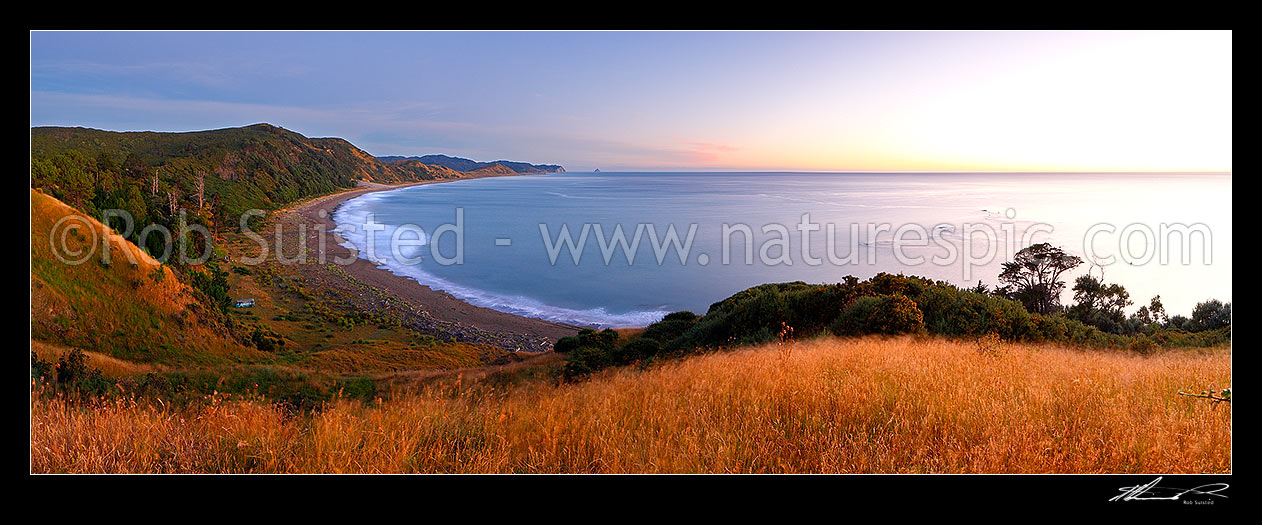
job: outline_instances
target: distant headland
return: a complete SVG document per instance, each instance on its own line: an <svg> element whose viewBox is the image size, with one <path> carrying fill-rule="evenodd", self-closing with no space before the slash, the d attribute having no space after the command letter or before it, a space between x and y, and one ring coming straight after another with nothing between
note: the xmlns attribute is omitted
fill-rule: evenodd
<svg viewBox="0 0 1262 525"><path fill-rule="evenodd" d="M497 164L502 166L518 174L557 173L564 173L565 169L561 165L543 164L533 164L522 162L499 160L488 162L479 162L468 159L438 154L420 156L386 156L376 157L381 161L389 163L413 161L428 165L444 167L462 172L470 172L481 169L490 168Z"/></svg>

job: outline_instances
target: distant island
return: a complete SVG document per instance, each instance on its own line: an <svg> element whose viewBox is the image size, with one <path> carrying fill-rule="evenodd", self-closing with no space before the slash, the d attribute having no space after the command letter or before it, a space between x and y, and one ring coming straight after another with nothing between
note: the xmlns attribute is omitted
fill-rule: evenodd
<svg viewBox="0 0 1262 525"><path fill-rule="evenodd" d="M521 162L502 160L487 162L479 162L468 159L438 154L420 156L382 156L377 158L383 162L390 163L397 163L418 162L425 165L445 167L460 172L471 172L482 169L493 168L497 164L517 174L560 173L564 173L565 169L561 165L543 164L532 164Z"/></svg>

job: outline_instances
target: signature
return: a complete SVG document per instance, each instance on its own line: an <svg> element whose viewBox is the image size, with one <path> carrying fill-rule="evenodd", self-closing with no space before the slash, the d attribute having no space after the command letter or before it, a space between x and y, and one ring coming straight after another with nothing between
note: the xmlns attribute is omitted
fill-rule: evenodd
<svg viewBox="0 0 1262 525"><path fill-rule="evenodd" d="M1187 489L1156 486L1163 478L1159 477L1145 485L1138 485L1119 488L1122 492L1109 500L1110 501L1157 500L1176 501L1186 495L1200 495L1227 498L1227 496L1219 493L1230 486L1225 483L1213 483Z"/></svg>

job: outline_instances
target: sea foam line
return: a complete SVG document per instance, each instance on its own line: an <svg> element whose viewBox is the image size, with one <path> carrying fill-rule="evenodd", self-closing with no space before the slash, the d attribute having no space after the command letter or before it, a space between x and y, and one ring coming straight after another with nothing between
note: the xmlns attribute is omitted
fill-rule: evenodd
<svg viewBox="0 0 1262 525"><path fill-rule="evenodd" d="M650 310L621 313L612 313L601 307L580 310L549 305L531 297L501 294L455 283L427 272L418 265L403 264L388 257L378 256L375 261L366 256L367 236L361 229L371 211L371 204L384 198L387 191L369 193L344 202L335 211L332 217L337 227L335 231L345 240L339 245L355 251L358 257L373 263L380 269L388 271L395 275L407 278L432 289L444 291L471 304L511 314L570 324L602 328L646 326L661 319L670 311L664 310ZM388 241L398 226L383 224L385 229L377 233L376 238ZM389 254L388 246L383 249L379 244L377 252ZM353 231L343 225L356 225Z"/></svg>

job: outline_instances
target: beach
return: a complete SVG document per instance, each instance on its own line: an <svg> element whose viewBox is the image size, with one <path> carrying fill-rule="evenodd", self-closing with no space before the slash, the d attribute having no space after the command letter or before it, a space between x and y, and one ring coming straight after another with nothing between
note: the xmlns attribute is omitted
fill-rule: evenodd
<svg viewBox="0 0 1262 525"><path fill-rule="evenodd" d="M339 267L352 277L369 286L387 291L413 306L422 310L440 322L506 336L521 336L534 340L545 339L549 341L576 333L580 327L539 319L525 317L473 305L440 290L435 290L416 281L379 268L372 262L356 257L353 263ZM315 231L315 225L323 225L324 249L328 260L352 257L354 252L340 244L341 240L334 231L337 226L333 219L334 211L344 202L367 193L423 184L432 184L450 181L424 181L426 182L391 185L361 182L361 188L312 199L281 211L308 224L308 231ZM307 239L308 248L314 252L319 251L320 238L310 235Z"/></svg>

